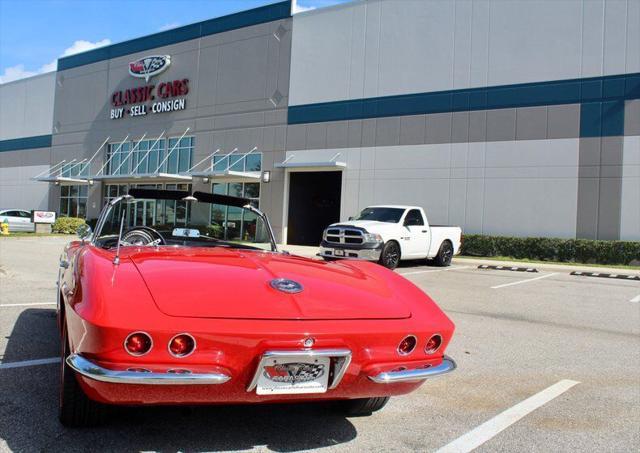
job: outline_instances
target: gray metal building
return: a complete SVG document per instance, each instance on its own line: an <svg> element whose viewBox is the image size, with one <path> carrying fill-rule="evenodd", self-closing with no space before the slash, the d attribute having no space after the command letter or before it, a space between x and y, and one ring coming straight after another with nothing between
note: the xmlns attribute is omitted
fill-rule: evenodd
<svg viewBox="0 0 640 453"><path fill-rule="evenodd" d="M269 215L280 241L301 244L317 244L323 226L350 216L370 204L416 204L425 207L432 223L459 224L466 233L527 236L640 240L640 0L458 0L446 2L423 0L367 0L292 15L289 0L59 59L58 72L0 85L0 207L51 209L60 213L95 218L104 202L132 185L208 190L251 197ZM161 208L140 202L139 222L161 217L180 223L186 214L179 206ZM146 79L130 74L150 56L166 57L159 73ZM223 212L230 235L245 235L249 220L227 211Z"/></svg>

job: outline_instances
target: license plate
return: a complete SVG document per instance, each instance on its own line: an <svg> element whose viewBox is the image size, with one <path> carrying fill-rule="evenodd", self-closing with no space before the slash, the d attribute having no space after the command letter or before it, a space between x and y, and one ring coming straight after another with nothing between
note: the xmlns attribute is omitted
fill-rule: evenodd
<svg viewBox="0 0 640 453"><path fill-rule="evenodd" d="M257 395L291 394L323 393L327 391L330 366L330 357L286 357L271 358L264 364L259 374L256 391Z"/></svg>
<svg viewBox="0 0 640 453"><path fill-rule="evenodd" d="M337 256L344 256L345 254L344 250L334 250L334 255Z"/></svg>

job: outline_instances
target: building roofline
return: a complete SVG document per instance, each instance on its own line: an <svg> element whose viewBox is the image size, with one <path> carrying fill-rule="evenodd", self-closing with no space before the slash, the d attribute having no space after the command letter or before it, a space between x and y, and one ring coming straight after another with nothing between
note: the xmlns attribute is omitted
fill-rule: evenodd
<svg viewBox="0 0 640 453"><path fill-rule="evenodd" d="M18 79L7 82L0 83L0 87L5 87L11 84L30 81L37 78L43 78L47 76L52 77L55 79L55 72L57 71L50 71L46 72L32 75L27 77L23 77Z"/></svg>
<svg viewBox="0 0 640 453"><path fill-rule="evenodd" d="M280 2L215 18L137 38L65 57L58 59L58 71L65 70L139 52L228 31L291 17L291 0L286 0Z"/></svg>

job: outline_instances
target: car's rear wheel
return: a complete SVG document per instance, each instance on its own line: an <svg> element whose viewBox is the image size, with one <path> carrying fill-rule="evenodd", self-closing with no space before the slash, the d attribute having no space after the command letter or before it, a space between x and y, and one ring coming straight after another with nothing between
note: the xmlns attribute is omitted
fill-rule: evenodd
<svg viewBox="0 0 640 453"><path fill-rule="evenodd" d="M395 241L389 241L384 244L380 257L380 264L389 269L395 269L399 264L401 256L401 252L399 244Z"/></svg>
<svg viewBox="0 0 640 453"><path fill-rule="evenodd" d="M362 416L371 415L372 413L381 409L386 405L390 398L391 397L374 397L370 398L364 398L340 401L338 404L340 411L346 415L353 416Z"/></svg>
<svg viewBox="0 0 640 453"><path fill-rule="evenodd" d="M85 394L77 381L74 370L72 370L66 362L66 358L70 355L70 348L65 324L63 319L63 328L61 339L61 355L59 419L62 424L67 427L81 427L94 426L100 424L104 419L106 410L105 406L89 399Z"/></svg>
<svg viewBox="0 0 640 453"><path fill-rule="evenodd" d="M435 264L438 266L447 266L451 265L452 260L453 256L453 246L450 241L446 240L442 243L435 260Z"/></svg>

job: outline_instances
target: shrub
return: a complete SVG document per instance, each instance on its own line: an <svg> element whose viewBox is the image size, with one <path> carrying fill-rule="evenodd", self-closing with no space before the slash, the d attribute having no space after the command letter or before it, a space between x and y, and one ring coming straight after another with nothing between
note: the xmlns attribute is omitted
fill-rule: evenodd
<svg viewBox="0 0 640 453"><path fill-rule="evenodd" d="M483 257L504 256L520 259L528 259L600 264L630 264L640 261L640 242L635 241L614 241L579 239L569 239L534 237L528 237L524 238L480 235L465 235L461 251L462 255Z"/></svg>
<svg viewBox="0 0 640 453"><path fill-rule="evenodd" d="M224 228L222 225L216 224L212 224L207 227L207 229L206 234L211 237L215 238L220 239L223 237L224 233Z"/></svg>
<svg viewBox="0 0 640 453"><path fill-rule="evenodd" d="M52 232L56 233L69 234L75 234L78 227L86 223L84 219L80 218L70 217L58 217L52 227Z"/></svg>

